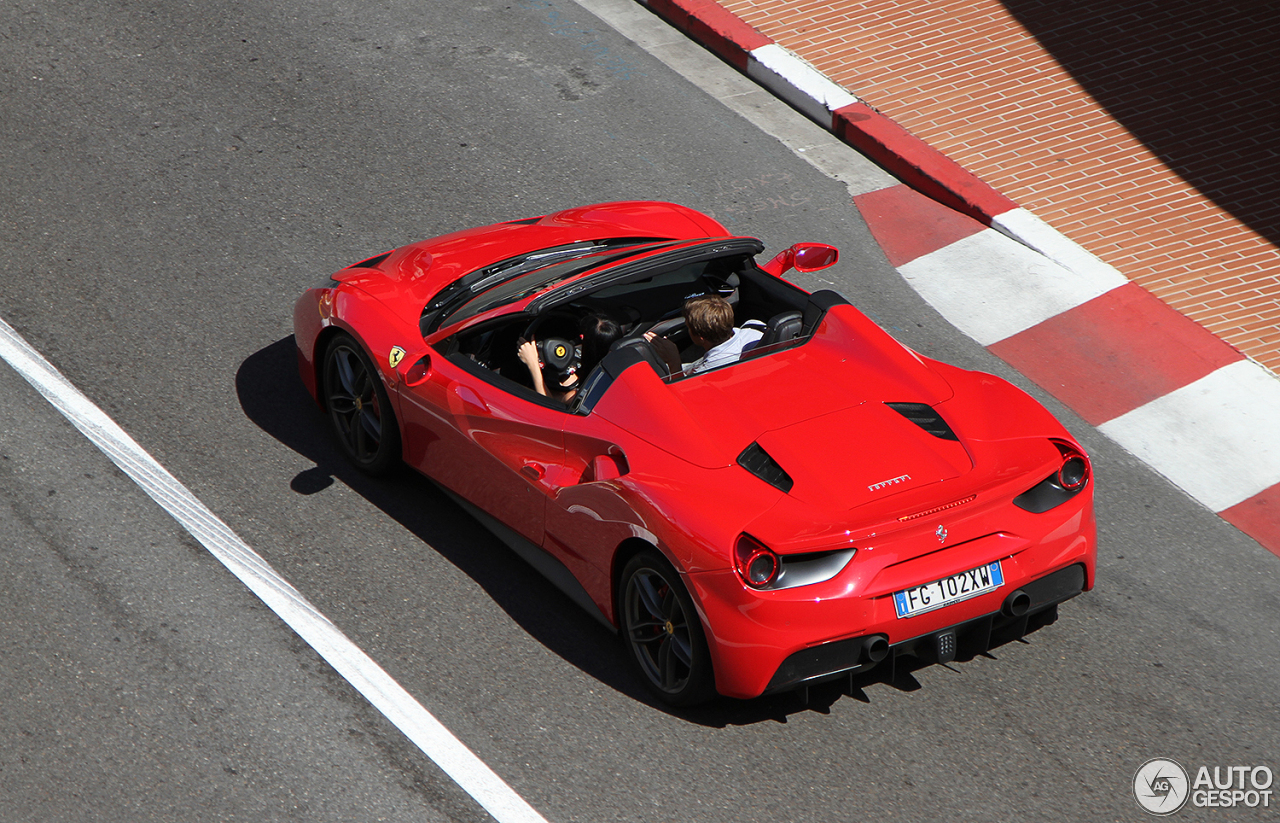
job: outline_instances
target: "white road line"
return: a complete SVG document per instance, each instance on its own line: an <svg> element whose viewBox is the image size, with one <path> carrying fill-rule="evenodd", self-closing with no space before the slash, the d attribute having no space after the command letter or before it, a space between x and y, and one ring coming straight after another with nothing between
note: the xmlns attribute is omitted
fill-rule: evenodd
<svg viewBox="0 0 1280 823"><path fill-rule="evenodd" d="M78 429L127 474L419 748L500 823L547 823L542 817L379 666L262 559L225 524L10 327L0 319L0 355Z"/></svg>

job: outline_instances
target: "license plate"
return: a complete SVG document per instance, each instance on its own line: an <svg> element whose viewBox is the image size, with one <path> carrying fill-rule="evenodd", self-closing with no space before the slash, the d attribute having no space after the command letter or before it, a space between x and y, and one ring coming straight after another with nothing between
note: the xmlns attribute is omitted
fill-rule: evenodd
<svg viewBox="0 0 1280 823"><path fill-rule="evenodd" d="M894 603L898 619L927 612L995 590L1004 584L1000 562L996 561L943 579L894 593Z"/></svg>

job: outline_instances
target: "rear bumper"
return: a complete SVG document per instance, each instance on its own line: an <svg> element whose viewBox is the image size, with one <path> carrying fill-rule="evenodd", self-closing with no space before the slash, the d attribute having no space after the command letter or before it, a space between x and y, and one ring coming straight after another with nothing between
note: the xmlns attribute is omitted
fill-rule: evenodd
<svg viewBox="0 0 1280 823"><path fill-rule="evenodd" d="M977 654L989 650L993 635L1003 630L1018 636L1025 634L1031 619L1083 592L1086 576L1083 564L1074 564L1025 584L1007 595L999 611L890 645L885 635L870 635L831 642L794 652L783 661L764 690L765 694L780 692L851 674L865 672L895 658L909 655L931 662L949 662L960 653Z"/></svg>
<svg viewBox="0 0 1280 823"><path fill-rule="evenodd" d="M992 631L1026 628L1025 619L1093 587L1096 562L1096 528L1089 494L1084 495L1044 515L1005 514L1009 530L984 534L961 523L950 524L951 533L967 532L968 540L939 549L933 520L922 521L917 533L902 532L885 536L883 542L862 548L839 575L823 583L773 591L747 589L732 570L693 573L685 578L701 612L716 675L717 690L726 697L749 698L868 668L905 653L928 657L926 639L949 635L977 643L971 635L980 628L986 644ZM1005 582L997 589L915 616L898 618L893 593L997 561ZM1016 610L1008 601L1021 591Z"/></svg>

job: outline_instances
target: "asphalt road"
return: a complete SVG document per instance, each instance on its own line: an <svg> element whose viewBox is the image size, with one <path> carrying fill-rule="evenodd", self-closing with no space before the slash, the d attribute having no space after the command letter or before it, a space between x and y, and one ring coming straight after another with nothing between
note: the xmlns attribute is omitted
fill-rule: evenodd
<svg viewBox="0 0 1280 823"><path fill-rule="evenodd" d="M1129 788L1138 765L1160 755L1192 766L1265 765L1280 773L1277 693L1280 562L1064 410L938 318L883 259L841 184L706 92L730 88L717 63L672 53L702 89L569 0L473 4L308 2L10 2L0 8L0 314L376 660L549 821L653 821L1145 819ZM431 234L590 202L637 198L670 199L713 213L736 232L762 237L771 252L803 239L840 245L841 265L821 274L907 344L929 355L1004 375L1035 391L1082 440L1095 459L1101 549L1098 589L1064 606L1059 622L969 662L922 669L896 686L870 679L849 695L832 688L675 714L654 705L628 673L618 642L423 480L409 475L373 482L346 469L295 377L290 328L291 303L302 289L349 262ZM9 369L0 368L0 821L227 820L486 820L486 814ZM1181 818L1262 820L1275 810L1183 809ZM760 108L755 119L789 134L808 134L801 118ZM879 172L853 156L842 161L870 180Z"/></svg>

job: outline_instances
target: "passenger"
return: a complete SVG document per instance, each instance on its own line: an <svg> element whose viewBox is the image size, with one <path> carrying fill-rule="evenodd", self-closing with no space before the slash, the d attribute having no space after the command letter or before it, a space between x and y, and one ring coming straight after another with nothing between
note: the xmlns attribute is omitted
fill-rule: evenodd
<svg viewBox="0 0 1280 823"><path fill-rule="evenodd" d="M756 321L750 321L741 328L734 328L734 310L727 300L717 295L703 295L688 299L682 309L687 330L693 343L705 351L702 357L686 365L681 364L679 349L669 339L646 332L645 337L666 362L673 373L695 374L737 361L745 350L758 343L763 335L764 327Z"/></svg>

